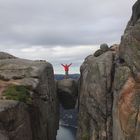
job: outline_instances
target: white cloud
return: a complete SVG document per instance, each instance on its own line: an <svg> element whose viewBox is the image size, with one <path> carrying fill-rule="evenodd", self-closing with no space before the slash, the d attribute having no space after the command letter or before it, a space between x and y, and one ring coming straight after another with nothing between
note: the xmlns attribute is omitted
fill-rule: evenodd
<svg viewBox="0 0 140 140"><path fill-rule="evenodd" d="M22 1L16 0L0 0L0 20L1 18L0 27L0 50L6 51L11 53L19 57L31 59L44 59L51 62L54 66L56 73L62 72L60 65L60 63L66 63L73 62L72 72L78 72L79 67L83 60L86 56L92 53L98 48L99 44L106 42L110 44L113 43L119 43L120 38L129 19L130 19L132 6L136 0L119 0L115 1L111 0L52 0L26 0Z"/></svg>
<svg viewBox="0 0 140 140"><path fill-rule="evenodd" d="M61 67L60 64L63 63L73 63L73 67L71 72L74 73L76 69L76 72L79 72L79 68L81 64L86 56L94 53L99 47L98 45L94 46L72 46L68 48L60 46L48 47L38 46L34 46L27 48L11 49L6 49L6 51L18 57L24 58L26 59L37 60L46 60L52 63L54 66L55 73L61 73L63 72ZM5 51L5 49L4 49L1 51Z"/></svg>

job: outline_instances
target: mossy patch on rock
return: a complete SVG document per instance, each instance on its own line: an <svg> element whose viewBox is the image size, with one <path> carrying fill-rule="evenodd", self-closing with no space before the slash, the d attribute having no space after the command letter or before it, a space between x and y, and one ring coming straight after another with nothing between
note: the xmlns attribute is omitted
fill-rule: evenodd
<svg viewBox="0 0 140 140"><path fill-rule="evenodd" d="M85 132L82 137L82 140L89 140L90 138L90 137L89 133Z"/></svg>
<svg viewBox="0 0 140 140"><path fill-rule="evenodd" d="M3 93L3 94L6 98L7 99L11 100L15 100L29 104L31 103L32 99L31 99L29 90L27 89L28 88L22 85L10 85Z"/></svg>

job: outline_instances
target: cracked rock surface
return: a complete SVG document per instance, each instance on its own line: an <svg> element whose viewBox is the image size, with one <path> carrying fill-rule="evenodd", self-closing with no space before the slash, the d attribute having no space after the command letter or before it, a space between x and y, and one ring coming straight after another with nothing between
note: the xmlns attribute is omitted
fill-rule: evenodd
<svg viewBox="0 0 140 140"><path fill-rule="evenodd" d="M79 90L80 88L79 97L79 119L77 136L77 140L87 139L90 140L140 140L140 78L140 0L138 0L133 7L133 11L132 16L128 24L122 37L120 45L116 48L112 47L111 50L113 51L108 51L97 57L91 56L87 57L81 67L81 74L80 83Z"/></svg>

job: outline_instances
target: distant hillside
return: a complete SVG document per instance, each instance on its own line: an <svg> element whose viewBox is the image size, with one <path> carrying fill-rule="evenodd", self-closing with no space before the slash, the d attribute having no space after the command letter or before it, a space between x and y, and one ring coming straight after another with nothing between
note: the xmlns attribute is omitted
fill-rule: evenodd
<svg viewBox="0 0 140 140"><path fill-rule="evenodd" d="M55 78L56 80L60 80L64 79L64 76L66 75L60 74L55 74ZM80 75L81 74L71 74L70 73L69 78L75 79L79 79Z"/></svg>

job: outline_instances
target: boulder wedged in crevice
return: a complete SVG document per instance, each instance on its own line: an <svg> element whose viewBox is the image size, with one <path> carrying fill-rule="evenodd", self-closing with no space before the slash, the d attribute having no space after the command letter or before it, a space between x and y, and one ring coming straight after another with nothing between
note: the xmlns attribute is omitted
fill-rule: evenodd
<svg viewBox="0 0 140 140"><path fill-rule="evenodd" d="M78 94L78 81L73 79L65 79L57 81L57 93L59 100L59 101L62 105L64 109L71 109L75 108L76 103Z"/></svg>

